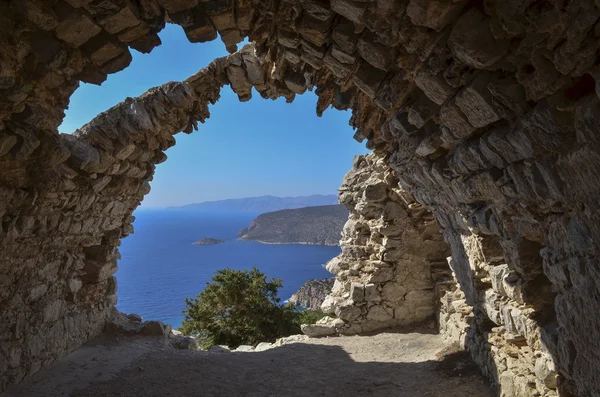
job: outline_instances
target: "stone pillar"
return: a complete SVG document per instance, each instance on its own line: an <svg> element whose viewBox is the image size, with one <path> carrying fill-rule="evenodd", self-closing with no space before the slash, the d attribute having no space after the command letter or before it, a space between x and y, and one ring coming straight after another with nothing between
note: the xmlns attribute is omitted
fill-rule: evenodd
<svg viewBox="0 0 600 397"><path fill-rule="evenodd" d="M340 192L339 201L351 211L343 230L341 243L342 253L327 264L327 270L337 276L331 294L326 297L321 309L330 315L319 324L304 327L303 331L310 335L333 334L353 334L390 328L421 325L433 326L436 312L435 276L431 271L441 265L447 269L446 258L449 252L437 223L426 209L414 201L408 192L401 188L394 171L387 166L383 159L374 154L355 157L353 169L345 176Z"/></svg>

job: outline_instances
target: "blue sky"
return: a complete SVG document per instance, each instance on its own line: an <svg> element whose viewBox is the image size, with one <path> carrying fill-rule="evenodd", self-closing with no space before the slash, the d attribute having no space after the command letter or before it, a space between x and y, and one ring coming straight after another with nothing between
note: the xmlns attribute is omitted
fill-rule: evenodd
<svg viewBox="0 0 600 397"><path fill-rule="evenodd" d="M157 166L151 192L144 198L143 207L162 207L204 201L265 195L292 196L315 194L335 194L343 176L351 167L353 155L367 153L363 144L354 141L352 128L347 125L351 113L328 109L320 119L315 112L317 96L309 92L296 98L292 104L286 104L284 98L274 101L262 99L255 91L252 101L240 103L229 87L225 87L218 103L210 108L211 118L191 135L180 133L175 136L177 144L167 151L168 161ZM109 76L102 86L82 84L73 96L60 132L71 132L87 122L100 112L112 107L127 97L135 97L155 86L171 81L182 81L210 63L214 58L228 55L220 39L210 43L192 44L188 42L181 28L175 25L168 25L160 34L163 44L150 54L143 54L133 51L133 61L129 68Z"/></svg>

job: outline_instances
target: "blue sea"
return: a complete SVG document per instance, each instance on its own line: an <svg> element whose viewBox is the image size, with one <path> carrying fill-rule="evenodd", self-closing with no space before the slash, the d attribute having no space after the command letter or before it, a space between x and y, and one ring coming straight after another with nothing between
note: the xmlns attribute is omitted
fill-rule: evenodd
<svg viewBox="0 0 600 397"><path fill-rule="evenodd" d="M117 308L122 312L139 314L145 319L159 320L177 327L183 319L184 298L196 296L211 279L216 270L225 268L246 269L255 265L268 276L281 278L283 283L279 296L282 301L287 300L306 280L332 277L322 266L329 260L340 253L339 247L285 244L271 245L250 241L236 241L238 230L247 226L259 214L251 213L206 212L178 210L137 210L134 225L135 233L124 239L120 248L121 257L116 275L119 284ZM226 240L226 243L214 245L194 245L193 242L205 237Z"/></svg>

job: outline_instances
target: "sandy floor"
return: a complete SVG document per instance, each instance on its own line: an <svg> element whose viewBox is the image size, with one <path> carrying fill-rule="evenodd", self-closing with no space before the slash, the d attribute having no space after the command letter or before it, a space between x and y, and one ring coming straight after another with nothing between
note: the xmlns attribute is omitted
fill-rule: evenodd
<svg viewBox="0 0 600 397"><path fill-rule="evenodd" d="M487 384L464 353L449 354L436 361L436 354L443 349L440 336L427 334L405 334L385 333L373 336L334 337L291 344L262 352L211 352L175 350L166 346L156 339L138 338L104 340L86 346L2 396L13 397L37 397L70 396L77 397L138 396L142 397L159 396L247 397L324 396L470 397L489 397L494 396Z"/></svg>

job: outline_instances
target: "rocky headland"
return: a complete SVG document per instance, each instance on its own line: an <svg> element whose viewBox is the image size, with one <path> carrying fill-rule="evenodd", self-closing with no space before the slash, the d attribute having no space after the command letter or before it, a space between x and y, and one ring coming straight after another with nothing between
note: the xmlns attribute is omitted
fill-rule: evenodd
<svg viewBox="0 0 600 397"><path fill-rule="evenodd" d="M259 215L254 219L248 228L241 229L238 233L239 238L243 240L252 240L268 244L309 244L334 246L339 244L342 229L348 217L349 211L342 205L328 205L270 212Z"/></svg>
<svg viewBox="0 0 600 397"><path fill-rule="evenodd" d="M213 245L225 243L225 240L218 239L212 238L202 238L193 243L195 245Z"/></svg>
<svg viewBox="0 0 600 397"><path fill-rule="evenodd" d="M320 308L327 295L330 294L335 281L334 277L321 280L315 279L307 281L287 300L297 306L300 306L308 310L320 310Z"/></svg>

